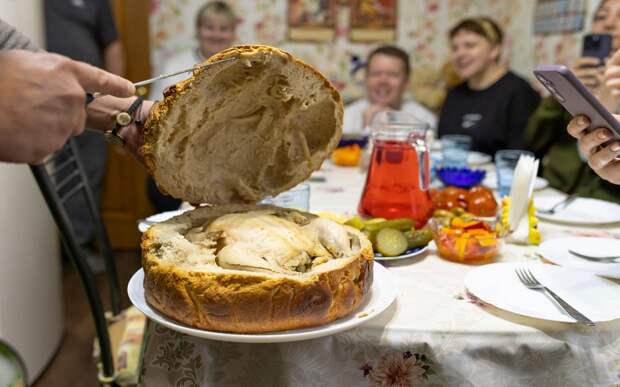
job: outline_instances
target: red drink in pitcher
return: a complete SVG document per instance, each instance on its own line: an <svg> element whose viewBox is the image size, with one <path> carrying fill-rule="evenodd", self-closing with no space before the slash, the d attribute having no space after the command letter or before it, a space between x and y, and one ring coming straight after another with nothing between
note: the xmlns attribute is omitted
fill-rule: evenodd
<svg viewBox="0 0 620 387"><path fill-rule="evenodd" d="M423 226L433 213L433 205L428 191L429 175L429 157L425 139L425 135L428 125L420 123L404 113L398 112L384 112L378 120L373 120L372 137L374 144L365 186L359 205L358 211L361 215L391 219L398 218L409 218L413 220L416 228Z"/></svg>

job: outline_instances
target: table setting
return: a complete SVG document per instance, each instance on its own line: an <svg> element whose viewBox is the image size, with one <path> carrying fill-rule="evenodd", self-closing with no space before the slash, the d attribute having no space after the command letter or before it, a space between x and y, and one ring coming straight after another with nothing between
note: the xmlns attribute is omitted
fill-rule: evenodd
<svg viewBox="0 0 620 387"><path fill-rule="evenodd" d="M141 381L146 385L273 385L434 386L455 385L550 386L619 385L620 377L620 205L588 198L572 198L548 186L548 182L536 176L539 162L526 152L507 152L510 162L469 151L450 153L455 159L438 161L437 154L449 148L451 139L430 145L414 129L403 138L405 151L375 136L367 141L374 144L368 171L341 159L327 160L311 177L290 191L265 199L264 203L296 208L357 228L368 236L374 247L374 279L371 290L358 309L350 315L321 326L277 332L246 334L211 331L187 326L161 314L144 300L143 273L138 271L128 285L129 298L149 319L141 360ZM484 171L475 183L461 189L453 201L464 207L437 207L436 196L448 187L439 178L437 167ZM376 195L386 184L385 175L401 182L412 180L402 197L415 197L416 206L397 209L381 206L387 195ZM149 216L138 225L141 231L182 213L178 211ZM424 229L431 235L422 247L411 244L412 232ZM479 206L481 196L496 198L496 207ZM383 156L389 163L380 166L373 164ZM392 200L399 201L399 194L390 194ZM391 220L409 218L410 223ZM443 205L452 201L442 197Z"/></svg>

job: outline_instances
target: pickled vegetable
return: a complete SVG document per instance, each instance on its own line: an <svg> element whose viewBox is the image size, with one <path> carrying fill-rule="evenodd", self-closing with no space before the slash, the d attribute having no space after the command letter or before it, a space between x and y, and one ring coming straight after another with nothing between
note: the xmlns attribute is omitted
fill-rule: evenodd
<svg viewBox="0 0 620 387"><path fill-rule="evenodd" d="M345 222L345 225L347 225L355 228L359 230L363 229L364 223L360 217L356 215L356 216L353 217Z"/></svg>
<svg viewBox="0 0 620 387"><path fill-rule="evenodd" d="M426 246L433 238L432 231L428 228L424 228L417 230L410 230L405 232L404 234L407 240L408 244L408 248L414 248Z"/></svg>
<svg viewBox="0 0 620 387"><path fill-rule="evenodd" d="M386 228L390 228L400 230L410 230L413 226L413 221L407 218L398 219L388 220L381 222L374 223L370 224L366 223L364 226L365 229L372 230L380 230Z"/></svg>
<svg viewBox="0 0 620 387"><path fill-rule="evenodd" d="M376 250L384 256L396 256L405 252L408 247L408 242L404 234L400 230L392 228L381 228L376 235Z"/></svg>

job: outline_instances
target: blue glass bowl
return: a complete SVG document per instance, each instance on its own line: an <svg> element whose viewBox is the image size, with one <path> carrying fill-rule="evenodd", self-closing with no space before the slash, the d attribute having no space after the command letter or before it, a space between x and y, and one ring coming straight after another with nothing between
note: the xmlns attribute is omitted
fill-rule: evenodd
<svg viewBox="0 0 620 387"><path fill-rule="evenodd" d="M364 148L367 144L369 140L369 136L352 136L344 134L337 147L343 147L351 145L356 144L362 148Z"/></svg>
<svg viewBox="0 0 620 387"><path fill-rule="evenodd" d="M483 170L474 170L467 168L444 167L437 170L437 175L442 182L446 185L453 186L460 188L468 189L480 183L484 178L487 172Z"/></svg>

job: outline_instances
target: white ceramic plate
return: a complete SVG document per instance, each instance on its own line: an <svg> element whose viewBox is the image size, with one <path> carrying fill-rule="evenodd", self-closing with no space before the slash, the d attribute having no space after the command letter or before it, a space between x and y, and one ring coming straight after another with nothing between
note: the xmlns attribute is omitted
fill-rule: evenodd
<svg viewBox="0 0 620 387"><path fill-rule="evenodd" d="M620 222L620 205L602 200L586 198L579 198L566 206L555 211L555 214L544 214L538 211L536 214L541 219L562 223L580 225L593 225L608 224ZM563 197L535 197L534 202L537 209L549 209L555 204L563 200Z"/></svg>
<svg viewBox="0 0 620 387"><path fill-rule="evenodd" d="M468 159L467 161L469 165L480 165L488 163L492 161L492 157L489 155L480 152L470 151L468 155Z"/></svg>
<svg viewBox="0 0 620 387"><path fill-rule="evenodd" d="M163 222L175 216L180 215L192 208L187 208L185 209L176 210L172 211L168 211L149 216L142 221L138 223L138 230L143 233L144 232L155 223Z"/></svg>
<svg viewBox="0 0 620 387"><path fill-rule="evenodd" d="M586 237L564 237L543 242L538 248L538 253L545 259L558 265L584 271L611 278L620 278L620 260L616 263L606 263L596 262L577 257L569 252L569 249L581 254L602 256L615 254L620 255L620 240L608 238Z"/></svg>
<svg viewBox="0 0 620 387"><path fill-rule="evenodd" d="M496 173L492 172L487 172L486 176L482 182L482 185L488 188L495 190L497 189L497 177ZM545 179L540 177L536 177L534 184L534 190L541 190L549 186L549 182Z"/></svg>
<svg viewBox="0 0 620 387"><path fill-rule="evenodd" d="M479 152L471 151L468 155L467 163L471 166L475 166L484 164L488 163L492 161L492 156ZM440 167L443 158L442 155L441 150L431 150L431 158L437 166Z"/></svg>
<svg viewBox="0 0 620 387"><path fill-rule="evenodd" d="M560 311L554 304L543 292L529 289L522 284L515 273L515 268L522 267L529 267L536 278L584 315L594 322L600 322L620 319L620 285L591 273L532 261L529 262L513 262L490 264L478 267L470 271L465 279L465 285L468 291L481 300L498 308L521 315L545 320L574 323L574 319Z"/></svg>
<svg viewBox="0 0 620 387"><path fill-rule="evenodd" d="M397 280L392 273L376 262L373 269L373 285L370 293L358 310L348 317L343 318L322 326L278 332L261 334L235 334L210 331L193 328L165 317L155 310L145 301L143 284L144 274L142 269L138 270L132 277L128 285L128 295L132 303L150 319L173 330L193 336L209 339L229 342L262 343L290 342L322 337L351 329L375 317L391 305L398 293Z"/></svg>
<svg viewBox="0 0 620 387"><path fill-rule="evenodd" d="M374 257L376 261L389 261L405 259L412 258L424 254L428 249L428 245L412 249L408 249L405 253L397 256L384 256L379 253L375 253L375 257Z"/></svg>

